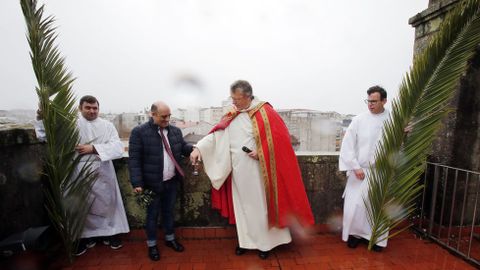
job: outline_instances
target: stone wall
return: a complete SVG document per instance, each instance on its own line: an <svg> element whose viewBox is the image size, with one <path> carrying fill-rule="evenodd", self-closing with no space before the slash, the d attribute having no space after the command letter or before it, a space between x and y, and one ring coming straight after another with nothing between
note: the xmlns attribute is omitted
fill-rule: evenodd
<svg viewBox="0 0 480 270"><path fill-rule="evenodd" d="M23 231L29 227L42 225L48 222L43 204L44 199L43 194L41 176L42 164L41 159L45 147L36 140L34 132L32 128L15 128L4 130L0 129L0 232L0 240L11 233Z"/></svg>
<svg viewBox="0 0 480 270"><path fill-rule="evenodd" d="M342 212L343 202L342 195L346 179L345 174L338 171L338 155L334 153L327 155L303 155L297 157L301 170L308 198L309 198L316 223L325 224ZM176 221L179 226L223 226L227 225L226 220L221 217L218 212L211 209L210 198L210 194L211 186L208 178L202 170L199 176L193 176L191 172L191 168L188 164L188 159L184 159L182 166L186 172L186 177L180 186L180 190L176 206ZM122 192L123 199L130 225L134 227L141 227L145 218L145 210L140 207L130 185L127 165L128 159L125 158L114 162Z"/></svg>
<svg viewBox="0 0 480 270"><path fill-rule="evenodd" d="M459 82L454 97L450 103L451 111L443 121L443 128L441 129L433 146L433 150L430 159L431 161L475 171L480 170L480 138L479 134L480 128L479 124L480 120L480 50L477 49L476 55L470 62L469 69ZM446 14L461 1L458 0L438 0L429 2L429 7L425 10L410 19L409 22L415 29L415 55L420 54L437 31Z"/></svg>
<svg viewBox="0 0 480 270"><path fill-rule="evenodd" d="M42 185L41 173L42 165L41 159L45 146L35 139L33 129L29 128L0 130L0 206L2 210L0 214L0 240L12 233L22 231L29 227L49 224L44 208ZM316 223L326 223L340 214L343 206L342 194L346 179L344 173L338 172L338 154L318 154L297 156L300 165L305 186L312 208ZM182 163L187 176L181 185L176 207L176 222L178 226L227 226L226 220L220 217L217 211L211 210L210 199L210 182L202 170L199 176L193 176L187 158ZM125 158L114 162L115 167L130 226L134 228L141 228L145 219L145 210L139 205L130 185L127 163L129 159Z"/></svg>
<svg viewBox="0 0 480 270"><path fill-rule="evenodd" d="M429 160L433 162L474 171L480 171L480 47L477 47L477 52L468 64L468 70L459 81L453 98L450 102L451 111L442 122L443 126L437 135L437 139L434 141ZM409 23L415 28L415 55L422 53L424 49L438 30L448 11L460 3L460 0L430 0L428 8L410 19ZM454 188L454 181L446 182L445 183L441 182L439 188L437 201L452 201L452 198L457 198L457 202L454 206L455 213L453 223L460 223L462 203L458 203L459 198L463 198L463 192L467 190L466 209L476 209L476 193L477 185L476 181L470 181L468 185L460 184ZM465 220L472 220L473 214L465 216ZM445 212L450 212L451 208L447 205ZM454 194L451 190L457 190Z"/></svg>
<svg viewBox="0 0 480 270"><path fill-rule="evenodd" d="M417 14L413 17L409 19L409 24L415 28L414 55L421 53L425 48L428 44L433 34L438 31L440 25L448 11L454 7L460 0L431 0L427 9Z"/></svg>
<svg viewBox="0 0 480 270"><path fill-rule="evenodd" d="M414 56L421 54L428 45L434 35L438 30L447 13L460 1L458 0L436 0L429 2L429 7L425 10L410 18L409 22L415 29L414 52ZM439 132L438 138L434 141L430 161L445 164L451 165L455 123L457 114L455 110L452 110L442 122L443 127ZM450 104L451 108L455 108L458 100L458 95L455 95Z"/></svg>

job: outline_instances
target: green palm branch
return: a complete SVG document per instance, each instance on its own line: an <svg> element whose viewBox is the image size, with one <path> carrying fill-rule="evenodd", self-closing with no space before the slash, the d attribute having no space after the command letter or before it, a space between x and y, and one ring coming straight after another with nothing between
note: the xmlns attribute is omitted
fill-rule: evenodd
<svg viewBox="0 0 480 270"><path fill-rule="evenodd" d="M75 148L79 141L79 134L76 123L77 117L76 101L72 89L73 79L64 66L64 60L60 55L58 48L54 43L56 38L54 23L54 18L50 16L43 19L43 5L37 9L37 0L21 0L20 2L27 26L27 38L31 50L30 55L34 72L36 76L38 85L36 89L39 100L39 106L43 116L47 145L44 174L48 180L45 190L46 206L47 212L53 225L61 236L66 253L71 261L83 229L84 223L91 204L88 195L95 179L93 170L91 168L91 162L80 163L80 157L75 153Z"/></svg>
<svg viewBox="0 0 480 270"><path fill-rule="evenodd" d="M461 77L466 72L468 60L472 58L475 52L475 48L480 44L480 0L466 0L459 3L457 7L451 11L442 24L439 31L424 52L416 57L409 73L404 78L400 87L399 96L392 104L392 112L389 120L385 123L382 140L376 150L376 163L372 168L371 181L367 196L363 198L367 211L368 220L372 228L372 234L369 245L369 250L377 243L385 239L385 234L390 230L400 225L415 209L415 201L423 187L419 180L425 168L426 159L429 152L436 133L441 126L441 121L449 111L448 104ZM403 130L410 124L413 130L407 134ZM399 231L387 237L392 237L403 230Z"/></svg>

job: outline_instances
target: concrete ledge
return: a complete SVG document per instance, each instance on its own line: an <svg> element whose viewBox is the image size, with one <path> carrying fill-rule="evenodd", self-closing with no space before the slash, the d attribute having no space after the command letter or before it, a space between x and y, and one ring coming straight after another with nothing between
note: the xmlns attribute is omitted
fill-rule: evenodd
<svg viewBox="0 0 480 270"><path fill-rule="evenodd" d="M48 224L48 218L45 211L43 189L45 179L42 179L43 158L46 144L36 141L33 127L5 130L0 130L1 139L0 144L0 179L0 221L0 239L15 232L23 231L28 228ZM301 152L297 157L300 166L305 187L312 209L316 223L325 224L335 219L342 210L343 204L342 195L346 179L344 173L338 172L338 153L309 153ZM187 157L181 164L186 173L186 179L181 183L176 206L176 225L190 228L195 227L228 227L227 221L211 208L210 199L211 183L202 170L199 176L193 176ZM128 171L128 158L114 160L114 164L128 219L131 229L143 228L146 212L137 202L131 186ZM223 230L216 230L215 235L222 234ZM186 233L190 238L192 231L187 230Z"/></svg>
<svg viewBox="0 0 480 270"><path fill-rule="evenodd" d="M452 9L459 0L444 0L433 4L430 6L425 10L417 14L409 19L408 23L414 27L416 27L420 24L424 23L431 20L445 13L449 10Z"/></svg>

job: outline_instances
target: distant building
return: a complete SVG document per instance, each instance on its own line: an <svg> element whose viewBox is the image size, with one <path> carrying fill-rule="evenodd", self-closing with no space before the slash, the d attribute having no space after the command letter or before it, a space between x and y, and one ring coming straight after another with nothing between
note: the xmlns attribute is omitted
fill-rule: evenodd
<svg viewBox="0 0 480 270"><path fill-rule="evenodd" d="M119 114L109 113L100 113L100 115L99 116L104 119L110 122L114 123L115 119L118 115Z"/></svg>
<svg viewBox="0 0 480 270"><path fill-rule="evenodd" d="M193 107L191 108L186 108L188 109L182 108L178 108L172 111L172 116L177 118L186 122L197 122L201 121L200 118L200 108Z"/></svg>
<svg viewBox="0 0 480 270"><path fill-rule="evenodd" d="M347 115L345 116L335 112L323 112L314 110L302 109L291 109L289 110L276 110L280 115L289 129L291 144L295 151L320 152L334 152L339 151L344 134L346 129L350 123L353 115ZM220 107L214 107L191 109L177 109L172 112L172 116L169 124L179 127L182 131L184 137L188 142L195 143L209 133L216 123L217 124L230 106L224 106ZM137 113L123 113L118 115L110 114L103 115L104 118L110 120L114 124L118 131L120 138L128 141L131 131L134 127L148 121L149 118L148 111ZM198 119L193 122L192 119ZM227 104L227 100L223 103Z"/></svg>
<svg viewBox="0 0 480 270"><path fill-rule="evenodd" d="M36 111L34 110L20 109L15 109L13 110L0 110L0 117L2 117L2 122L5 122L19 124L29 124L33 122L34 119L35 121L36 115Z"/></svg>
<svg viewBox="0 0 480 270"><path fill-rule="evenodd" d="M18 121L14 118L9 117L5 116L0 116L0 124L16 124L17 122Z"/></svg>
<svg viewBox="0 0 480 270"><path fill-rule="evenodd" d="M138 113L125 113L119 114L114 117L113 116L113 120L109 120L114 124L119 134L119 137L128 139L133 128L147 121L149 117L147 113L145 112L142 112ZM105 118L107 119L111 118L110 116L109 118Z"/></svg>
<svg viewBox="0 0 480 270"><path fill-rule="evenodd" d="M208 108L201 108L199 111L199 120L202 121L212 124L215 124L219 122L224 114L224 108L222 107L210 107Z"/></svg>
<svg viewBox="0 0 480 270"><path fill-rule="evenodd" d="M190 108L186 109L182 108L175 109L172 113L173 116L185 122L206 122L212 124L217 123L226 112L226 109L223 107L210 107L206 108Z"/></svg>
<svg viewBox="0 0 480 270"><path fill-rule="evenodd" d="M356 115L353 115L349 114L342 117L341 124L341 131L338 135L337 133L337 141L336 143L337 147L337 151L340 151L341 144L346 131L346 130L352 121L352 118Z"/></svg>
<svg viewBox="0 0 480 270"><path fill-rule="evenodd" d="M342 132L342 124L343 118L339 113L333 112L322 112L313 110L301 109L294 109L290 110L277 110L287 126L291 135L298 140L298 144L293 146L295 151L315 151L332 152L339 151L339 145L341 144Z"/></svg>
<svg viewBox="0 0 480 270"><path fill-rule="evenodd" d="M178 119L183 121L185 119L186 109L179 108L172 110L172 117L174 117Z"/></svg>
<svg viewBox="0 0 480 270"><path fill-rule="evenodd" d="M195 135L199 135L203 136L207 135L214 125L207 122L202 121L200 122L187 122L180 125L175 125L180 128L182 131L183 136L185 137L190 134Z"/></svg>

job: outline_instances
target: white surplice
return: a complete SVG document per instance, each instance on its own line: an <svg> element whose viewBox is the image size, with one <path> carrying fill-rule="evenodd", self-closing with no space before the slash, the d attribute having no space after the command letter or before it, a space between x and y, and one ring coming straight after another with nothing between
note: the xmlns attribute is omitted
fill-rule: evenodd
<svg viewBox="0 0 480 270"><path fill-rule="evenodd" d="M291 236L288 228L269 228L268 221L265 189L259 161L251 158L242 150L243 145L255 151L257 147L253 135L252 122L247 111L257 105L259 101L255 98L248 109L240 113L230 124L226 129L217 131L208 135L198 142L197 146L201 154L205 171L209 177L215 189L219 189L231 172L232 176L232 193L234 210L239 246L248 249L257 249L263 251L267 251L279 245L291 242Z"/></svg>
<svg viewBox="0 0 480 270"><path fill-rule="evenodd" d="M375 162L374 157L376 148L381 138L384 122L389 116L389 112L386 110L379 114L375 114L367 112L354 117L344 136L340 152L339 163L339 171L347 171L347 181L344 193L344 204L343 223L342 240L347 241L349 235L355 235L363 238L369 240L371 236L371 227L367 219L367 214L363 198L366 198L369 186L369 166ZM364 171L366 176L364 180L357 179L353 170L360 169L361 167ZM386 247L387 243L387 238L376 244L382 247ZM381 239L387 236L388 234L378 238Z"/></svg>
<svg viewBox="0 0 480 270"><path fill-rule="evenodd" d="M81 238L103 236L109 236L121 233L125 233L129 232L129 228L123 203L113 164L111 160L121 158L123 153L123 145L120 140L117 132L112 123L100 118L90 121L86 120L83 116L79 115L77 123L80 136L80 144L93 144L98 154L86 155L82 160L78 166L79 169L87 159L93 160L92 168L96 169L98 174L97 178L91 190L90 198L93 202L84 227Z"/></svg>

